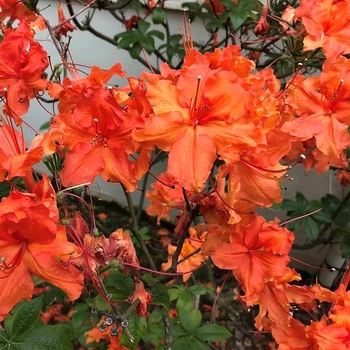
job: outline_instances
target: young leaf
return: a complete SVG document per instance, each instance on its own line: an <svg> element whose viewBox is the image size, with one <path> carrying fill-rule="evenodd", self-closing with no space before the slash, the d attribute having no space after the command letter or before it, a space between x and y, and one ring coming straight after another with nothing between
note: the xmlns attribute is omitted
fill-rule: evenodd
<svg viewBox="0 0 350 350"><path fill-rule="evenodd" d="M200 324L202 319L202 315L198 309L196 309L189 311L185 309L179 309L179 319L182 327L191 335L193 335Z"/></svg>

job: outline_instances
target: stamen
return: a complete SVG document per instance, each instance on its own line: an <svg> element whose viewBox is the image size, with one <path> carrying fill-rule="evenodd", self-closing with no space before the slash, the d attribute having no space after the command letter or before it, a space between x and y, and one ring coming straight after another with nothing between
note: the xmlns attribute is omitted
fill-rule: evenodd
<svg viewBox="0 0 350 350"><path fill-rule="evenodd" d="M0 267L0 279L5 278L6 278L14 272L17 267L21 264L23 257L26 251L27 245L28 243L26 239L19 244L19 249L9 264L6 263L6 257L2 256L0 259L1 260Z"/></svg>

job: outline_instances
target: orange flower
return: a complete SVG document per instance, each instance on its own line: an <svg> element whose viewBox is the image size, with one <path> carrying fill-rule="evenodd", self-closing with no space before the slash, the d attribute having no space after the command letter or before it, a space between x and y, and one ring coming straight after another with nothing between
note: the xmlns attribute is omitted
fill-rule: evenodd
<svg viewBox="0 0 350 350"><path fill-rule="evenodd" d="M285 174L288 168L279 164L278 162L272 165L268 165L268 151L249 155L245 155L245 152L238 153L233 153L230 145L222 153L221 159L225 160L227 165L220 167L219 178L225 178L229 173L229 187L230 205L234 205L237 200L243 199L262 207L270 207L275 202L280 204L282 200L280 183L277 180ZM284 153L283 148L278 149Z"/></svg>
<svg viewBox="0 0 350 350"><path fill-rule="evenodd" d="M254 34L258 36L264 36L268 31L270 27L269 23L267 21L267 17L268 5L264 5L263 8L261 16L255 28L254 29Z"/></svg>
<svg viewBox="0 0 350 350"><path fill-rule="evenodd" d="M282 131L289 133L294 137L294 140L300 140L305 141L315 136L317 148L324 154L339 159L345 148L349 147L350 143L350 137L348 131L348 125L350 125L350 119L348 111L350 107L350 61L341 56L335 63L325 65L320 77L311 77L304 80L302 76L297 76L291 83L288 93L287 101L294 109L294 113L298 114L298 118L285 123L282 127Z"/></svg>
<svg viewBox="0 0 350 350"><path fill-rule="evenodd" d="M14 0L0 0L0 9L1 7L0 16L0 21L4 21L8 16L11 23L15 21L17 19L24 18L28 21L35 21L36 17L38 16L34 13L36 12L31 11L24 5L22 1Z"/></svg>
<svg viewBox="0 0 350 350"><path fill-rule="evenodd" d="M47 86L47 80L42 78L44 72L48 65L48 59L47 54L41 45L33 40L33 35L27 23L23 19L16 30L8 29L5 32L4 38L0 45L0 88L4 91L0 94L5 97L6 102L5 109L6 114L12 116L18 124L22 123L20 117L27 113L29 106L29 99L35 98L36 94L40 91L44 91Z"/></svg>
<svg viewBox="0 0 350 350"><path fill-rule="evenodd" d="M128 301L131 304L138 299L139 303L136 308L137 313L139 316L143 316L146 314L147 310L147 305L152 303L153 301L151 294L147 291L145 290L144 285L141 281L138 281L135 285L135 291L129 296Z"/></svg>
<svg viewBox="0 0 350 350"><path fill-rule="evenodd" d="M272 334L276 340L279 345L278 350L289 350L293 349L302 350L306 350L319 349L316 347L315 340L307 334L305 327L301 322L292 318L290 323L288 326L280 324L272 327Z"/></svg>
<svg viewBox="0 0 350 350"><path fill-rule="evenodd" d="M139 150L139 145L132 140L131 133L133 129L140 128L143 124L141 106L135 106L132 100L124 90L112 91L102 85L115 74L122 74L120 63L106 72L94 66L91 73L87 78L74 81L67 79L63 82L63 88L56 84L51 84L49 91L52 96L60 99L59 108L61 114L56 115L52 121L50 129L50 136L53 141L68 149L65 155L64 168L60 174L63 185L68 186L89 182L93 182L97 175L110 182L121 182L128 191L134 191L137 186L136 178L140 178L148 168L148 150L141 151L137 161L132 161L128 156Z"/></svg>
<svg viewBox="0 0 350 350"><path fill-rule="evenodd" d="M266 222L263 217L257 216L255 220L248 226L242 226L238 224L231 231L230 243L221 243L216 245L210 255L215 265L220 268L233 270L235 276L242 285L247 300L251 300L263 290L266 282L275 278L283 276L289 271L286 266L290 260L288 256L294 237L292 233L284 228L278 227L276 222Z"/></svg>
<svg viewBox="0 0 350 350"><path fill-rule="evenodd" d="M68 32L71 32L75 30L76 28L75 26L70 23L64 15L62 6L58 5L60 6L57 6L58 18L58 25L56 26L54 31L57 38L60 39L62 35L66 37Z"/></svg>
<svg viewBox="0 0 350 350"><path fill-rule="evenodd" d="M303 0L300 5L295 11L294 18L300 18L307 32L307 35L304 39L304 50L314 50L322 46L324 53L329 60L333 60L341 55L350 53L350 43L348 39L350 35L350 29L349 25L350 21L350 1L346 0L342 1L328 0L321 1L317 0Z"/></svg>
<svg viewBox="0 0 350 350"><path fill-rule="evenodd" d="M184 195L181 187L175 179L174 176L169 173L162 173L159 177L159 181L151 184L152 191L146 191L146 197L150 202L146 209L147 214L151 216L157 216L157 224L159 225L161 219L170 220L170 212L175 209L178 209L182 211L185 209Z"/></svg>
<svg viewBox="0 0 350 350"><path fill-rule="evenodd" d="M129 18L130 19L125 20L125 26L128 31L132 30L141 19L142 21L142 18L138 16L134 15Z"/></svg>
<svg viewBox="0 0 350 350"><path fill-rule="evenodd" d="M208 4L208 7L210 11L214 12L215 15L219 15L223 13L224 12L225 8L223 4L221 4L220 0L205 0L204 2Z"/></svg>
<svg viewBox="0 0 350 350"><path fill-rule="evenodd" d="M146 120L144 129L133 131L134 139L148 147L156 146L165 151L169 151L168 170L185 189L192 191L201 191L209 175L217 155L226 145L230 144L238 150L249 148L255 145L255 126L245 119L249 103L249 96L241 81L234 71L212 70L208 58L193 50L186 56L184 68L177 73L173 71L165 77L153 74L143 74L147 81L147 88L146 95L155 113ZM234 98L230 91L235 91ZM245 101L245 103L237 103L237 101ZM162 69L167 67L163 65Z"/></svg>
<svg viewBox="0 0 350 350"><path fill-rule="evenodd" d="M58 210L56 204L55 194L50 184L49 179L45 176L43 180L35 185L33 194L27 194L14 191L0 203L0 254L1 258L0 279L0 297L2 301L0 307L0 319L4 318L15 304L24 299L30 300L34 291L34 285L31 274L36 276L56 286L66 292L69 298L73 300L79 298L82 288L83 276L78 270L68 263L69 259L77 253L77 247L67 241L66 234L64 226L57 226L58 218Z"/></svg>
<svg viewBox="0 0 350 350"><path fill-rule="evenodd" d="M36 164L40 162L44 153L51 154L55 152L55 144L46 138L49 135L39 135L34 138L29 148L26 147L24 136L17 130L10 126L5 124L5 120L3 119L4 125L0 129L0 181L9 180L16 176L31 177L32 168L33 164Z"/></svg>

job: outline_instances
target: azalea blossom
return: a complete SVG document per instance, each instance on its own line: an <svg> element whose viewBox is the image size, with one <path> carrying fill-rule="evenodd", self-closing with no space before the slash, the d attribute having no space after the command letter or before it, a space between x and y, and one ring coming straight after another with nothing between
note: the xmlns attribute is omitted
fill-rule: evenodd
<svg viewBox="0 0 350 350"><path fill-rule="evenodd" d="M34 291L33 275L56 286L66 292L70 299L75 300L80 296L83 285L83 274L69 263L70 259L79 253L78 247L67 241L65 226L58 225L58 210L56 204L55 193L46 175L43 180L36 184L32 194L12 191L9 197L3 199L0 205L0 254L1 258L0 267L0 296L2 301L0 307L0 319L4 318L16 303L24 299L30 300Z"/></svg>
<svg viewBox="0 0 350 350"><path fill-rule="evenodd" d="M4 38L0 44L0 82L1 96L5 97L6 104L4 109L6 114L14 118L16 124L20 124L22 116L27 113L29 106L29 100L35 98L38 92L43 91L47 88L47 80L43 78L44 71L48 66L48 60L47 53L39 43L33 40L33 33L25 20L21 20L20 24L16 30L10 28L5 31Z"/></svg>
<svg viewBox="0 0 350 350"><path fill-rule="evenodd" d="M349 25L350 21L350 1L348 0L341 1L327 0L322 1L316 0L302 0L300 6L295 10L294 17L301 19L307 33L304 39L304 50L314 50L321 47L326 57L331 61L337 58L341 55L350 53L350 44L348 39L350 35L350 29Z"/></svg>

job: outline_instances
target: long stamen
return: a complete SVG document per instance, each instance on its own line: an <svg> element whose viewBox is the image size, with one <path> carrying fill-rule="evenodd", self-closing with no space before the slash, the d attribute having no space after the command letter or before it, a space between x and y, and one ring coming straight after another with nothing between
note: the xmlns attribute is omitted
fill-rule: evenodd
<svg viewBox="0 0 350 350"><path fill-rule="evenodd" d="M14 272L16 268L20 265L24 256L28 244L27 240L25 240L20 243L19 248L19 249L15 255L9 263L6 262L6 257L1 257L0 264L0 279L6 278Z"/></svg>
<svg viewBox="0 0 350 350"><path fill-rule="evenodd" d="M198 124L198 121L196 117L196 113L198 109L197 106L199 98L198 98L199 96L200 82L202 78L201 76L197 76L197 83L195 97L193 101L193 105L191 106L190 107L190 111L191 117L196 120L194 120L195 124Z"/></svg>

